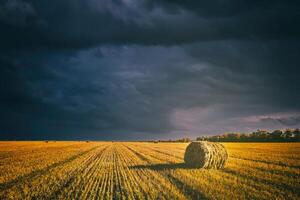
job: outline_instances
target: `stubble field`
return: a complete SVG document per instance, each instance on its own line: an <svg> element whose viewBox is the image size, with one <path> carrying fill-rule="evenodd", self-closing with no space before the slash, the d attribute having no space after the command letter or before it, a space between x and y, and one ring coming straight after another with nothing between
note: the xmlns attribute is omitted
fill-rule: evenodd
<svg viewBox="0 0 300 200"><path fill-rule="evenodd" d="M217 170L211 169L195 169L186 167L183 162L184 153L187 143L153 143L131 142L4 142L0 142L0 199L300 199L300 143L224 143L230 157L224 169Z"/></svg>

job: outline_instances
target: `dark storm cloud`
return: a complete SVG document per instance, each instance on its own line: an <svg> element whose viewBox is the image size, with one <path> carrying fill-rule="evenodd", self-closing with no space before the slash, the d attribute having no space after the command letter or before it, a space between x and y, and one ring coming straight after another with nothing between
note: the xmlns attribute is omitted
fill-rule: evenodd
<svg viewBox="0 0 300 200"><path fill-rule="evenodd" d="M143 72L135 71L130 66L130 62L125 60L135 55L122 55L122 51L114 48L96 49L78 52L76 55L47 52L45 55L37 53L30 53L18 54L18 59L14 61L19 64L19 68L11 68L10 71L6 70L2 71L3 76L8 78L3 80L3 85L8 88L8 93L3 87L3 96L8 98L1 99L1 105L7 106L3 112L2 124L4 128L2 136L9 136L13 131L21 134L12 136L19 137L27 131L26 136L37 137L45 132L52 137L59 137L61 133L64 133L64 138L68 138L68 133L74 133L76 138L76 133L87 131L89 137L99 130L104 131L109 131L108 138L113 138L112 132L119 129L121 133L143 131L154 131L158 132L171 130L168 120L169 111L163 106L153 104L135 89L135 85L144 77ZM115 56L122 56L118 62L115 62ZM121 136L120 134L118 138L128 138L128 135ZM124 64L124 69L120 66ZM18 126L13 126L13 124L18 124ZM6 126L11 131L6 130ZM102 134L101 138L106 138ZM28 55L31 59L27 60ZM21 66L25 67L21 70Z"/></svg>
<svg viewBox="0 0 300 200"><path fill-rule="evenodd" d="M261 121L265 123L273 123L278 124L278 123L285 126L299 126L300 124L300 116L293 116L289 117L285 117L275 118L270 117L262 118Z"/></svg>
<svg viewBox="0 0 300 200"><path fill-rule="evenodd" d="M8 0L0 2L0 87L1 91L0 104L1 111L0 128L2 139L40 139L44 138L79 139L136 139L180 137L185 131L188 137L225 131L250 131L259 128L280 128L288 126L297 126L300 107L299 54L300 45L299 32L299 3L282 1L253 1L246 3L235 1L213 1L209 3L202 1L140 1L54 0L49 2L43 1Z"/></svg>
<svg viewBox="0 0 300 200"><path fill-rule="evenodd" d="M1 39L2 47L9 48L31 47L76 48L95 46L102 44L177 44L189 42L212 40L235 39L262 40L299 38L299 5L296 1L287 3L283 1L255 1L248 3L234 1L203 3L203 1L190 1L186 4L179 1L123 1L67 0L62 1L54 0L50 2L42 1L31 1L14 0L10 1L2 1L0 7L1 13L0 17Z"/></svg>

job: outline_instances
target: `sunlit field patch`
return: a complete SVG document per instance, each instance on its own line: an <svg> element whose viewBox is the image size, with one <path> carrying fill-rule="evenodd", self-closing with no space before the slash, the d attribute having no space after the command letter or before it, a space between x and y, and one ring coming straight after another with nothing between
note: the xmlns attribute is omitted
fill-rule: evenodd
<svg viewBox="0 0 300 200"><path fill-rule="evenodd" d="M183 160L185 149L188 143L157 143L135 142L50 142L0 142L0 199L300 199L300 143L223 143L227 150L229 155L226 165L223 169L203 169L193 168L185 165Z"/></svg>

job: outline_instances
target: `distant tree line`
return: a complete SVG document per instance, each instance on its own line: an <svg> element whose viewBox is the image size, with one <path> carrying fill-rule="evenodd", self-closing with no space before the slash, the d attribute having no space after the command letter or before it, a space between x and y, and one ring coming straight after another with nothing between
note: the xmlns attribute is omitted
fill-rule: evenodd
<svg viewBox="0 0 300 200"><path fill-rule="evenodd" d="M275 130L271 132L264 130L262 130L258 129L257 131L250 133L225 133L220 135L210 136L205 136L197 137L196 140L199 141L204 141L225 142L300 142L300 130L298 127L297 129Z"/></svg>

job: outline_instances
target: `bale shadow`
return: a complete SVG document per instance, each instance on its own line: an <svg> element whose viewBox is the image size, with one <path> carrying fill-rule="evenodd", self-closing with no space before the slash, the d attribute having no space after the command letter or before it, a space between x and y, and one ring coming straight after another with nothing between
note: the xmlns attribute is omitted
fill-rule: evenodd
<svg viewBox="0 0 300 200"><path fill-rule="evenodd" d="M202 169L196 167L190 166L184 163L165 163L161 164L154 164L142 165L138 165L132 166L129 168L134 169L147 169L159 171L162 170L167 170L184 169Z"/></svg>
<svg viewBox="0 0 300 200"><path fill-rule="evenodd" d="M183 163L165 163L161 164L138 165L130 167L132 169L136 169L140 170L147 169L155 171L162 175L172 183L173 183L176 188L183 193L184 196L188 199L206 200L208 199L205 194L189 185L184 182L178 178L173 176L172 174L167 171L168 170L183 169L199 169L201 168L192 167Z"/></svg>

